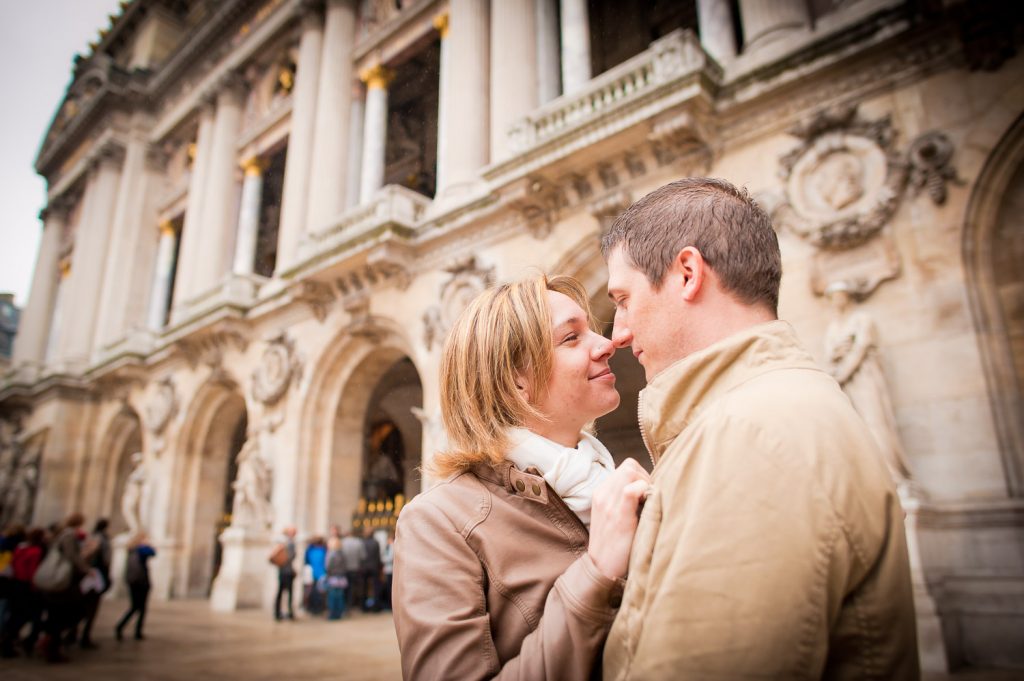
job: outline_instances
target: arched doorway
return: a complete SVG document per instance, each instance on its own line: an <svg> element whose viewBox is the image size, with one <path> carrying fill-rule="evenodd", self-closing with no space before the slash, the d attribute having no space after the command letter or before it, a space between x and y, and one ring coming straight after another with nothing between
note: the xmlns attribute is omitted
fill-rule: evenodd
<svg viewBox="0 0 1024 681"><path fill-rule="evenodd" d="M971 305L979 340L1009 493L1013 496L1024 496L1024 320L1024 116L1018 118L998 144L979 176L968 206L964 237L964 263L968 276Z"/></svg>
<svg viewBox="0 0 1024 681"><path fill-rule="evenodd" d="M184 461L175 492L179 497L170 501L181 509L176 532L182 551L175 581L174 596L207 598L221 562L219 534L230 524L233 499L232 483L236 475L236 458L244 442L248 421L245 402L235 387L218 383L209 385L200 391L190 411L184 444Z"/></svg>

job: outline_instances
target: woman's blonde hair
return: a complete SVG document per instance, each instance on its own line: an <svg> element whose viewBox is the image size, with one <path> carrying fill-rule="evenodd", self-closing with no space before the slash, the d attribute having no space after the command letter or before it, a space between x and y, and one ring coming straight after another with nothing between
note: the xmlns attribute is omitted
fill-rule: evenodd
<svg viewBox="0 0 1024 681"><path fill-rule="evenodd" d="M450 448L437 454L425 469L436 477L444 477L464 470L480 462L499 463L505 458L508 428L521 426L530 418L544 418L518 388L517 381L524 380L530 385L533 401L539 399L549 380L552 364L552 325L547 298L547 291L562 293L578 304L590 319L589 301L584 286L570 276L539 276L501 285L484 291L473 300L458 318L445 340L440 367L440 395L442 419L449 438Z"/></svg>

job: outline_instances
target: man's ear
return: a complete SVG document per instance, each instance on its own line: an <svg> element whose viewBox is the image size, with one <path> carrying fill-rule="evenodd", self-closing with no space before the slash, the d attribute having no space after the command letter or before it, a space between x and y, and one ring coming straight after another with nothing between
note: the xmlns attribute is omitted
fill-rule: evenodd
<svg viewBox="0 0 1024 681"><path fill-rule="evenodd" d="M674 264L677 271L677 276L681 276L682 288L682 298L688 302L694 302L704 286L707 273L707 265L698 249L692 246L684 247L678 254Z"/></svg>

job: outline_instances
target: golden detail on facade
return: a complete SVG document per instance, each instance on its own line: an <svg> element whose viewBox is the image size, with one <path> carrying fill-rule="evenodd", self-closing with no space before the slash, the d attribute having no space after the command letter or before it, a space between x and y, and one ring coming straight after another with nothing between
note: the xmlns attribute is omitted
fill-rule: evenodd
<svg viewBox="0 0 1024 681"><path fill-rule="evenodd" d="M435 16L432 23L434 27L440 34L442 40L447 38L449 33L449 15L447 12L440 14Z"/></svg>
<svg viewBox="0 0 1024 681"><path fill-rule="evenodd" d="M172 221L168 219L160 220L159 227L158 225L161 236L175 236L175 230L174 225Z"/></svg>
<svg viewBox="0 0 1024 681"><path fill-rule="evenodd" d="M395 76L394 71L383 65L379 64L362 71L360 77L366 85L368 89L386 89Z"/></svg>
<svg viewBox="0 0 1024 681"><path fill-rule="evenodd" d="M265 160L258 156L255 156L244 159L240 165L246 177L256 177L261 176L267 165Z"/></svg>

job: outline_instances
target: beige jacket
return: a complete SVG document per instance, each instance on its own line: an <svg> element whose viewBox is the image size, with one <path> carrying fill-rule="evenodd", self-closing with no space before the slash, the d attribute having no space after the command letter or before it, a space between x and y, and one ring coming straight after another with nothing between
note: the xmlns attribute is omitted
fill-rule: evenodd
<svg viewBox="0 0 1024 681"><path fill-rule="evenodd" d="M569 681L599 677L600 650L622 595L621 581L601 576L587 554L588 530L539 475L521 472L507 462L496 467L480 465L421 494L401 511L395 545L393 596L394 617L405 679L420 681L498 679Z"/></svg>
<svg viewBox="0 0 1024 681"><path fill-rule="evenodd" d="M817 367L786 322L775 321L740 332L665 369L640 395L641 428L656 463L652 477L653 491L644 508L633 546L627 587L604 653L604 679L911 679L919 677L913 600L901 506L875 443L835 381Z"/></svg>

